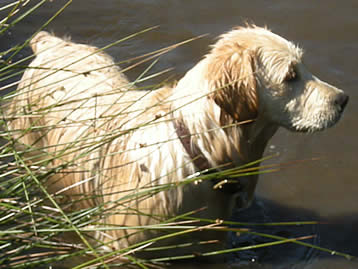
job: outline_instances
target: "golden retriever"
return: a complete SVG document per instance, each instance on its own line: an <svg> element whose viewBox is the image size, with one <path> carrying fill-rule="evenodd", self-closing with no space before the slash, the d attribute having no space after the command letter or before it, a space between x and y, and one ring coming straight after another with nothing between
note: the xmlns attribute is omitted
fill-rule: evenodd
<svg viewBox="0 0 358 269"><path fill-rule="evenodd" d="M25 72L12 101L7 108L8 125L28 162L53 169L46 187L54 194L61 194L62 199L58 199L63 205L72 205L66 210L101 209L94 225L108 227L90 235L98 242L104 242L109 249L118 249L154 237L158 232L150 229L139 232L136 226L150 225L197 209L196 217L214 219L228 219L234 205L244 208L252 201L258 175L245 176L229 179L219 178L188 184L180 184L183 180L197 176L202 172L210 173L241 166L260 159L269 140L280 126L299 132L316 132L332 126L339 120L348 101L348 96L338 89L320 80L308 71L302 60L303 51L292 43L266 29L254 26L236 28L222 35L212 47L211 51L173 86L151 91L137 90L108 55L92 46L74 43L54 36L46 32L40 32L29 43L36 56ZM224 240L226 233L215 231L202 231L187 235L189 242L217 239ZM187 253L211 250L217 248L199 244L182 252ZM169 186L165 191L157 191L160 186ZM127 226L133 229L113 229ZM180 253L180 247L174 251Z"/></svg>

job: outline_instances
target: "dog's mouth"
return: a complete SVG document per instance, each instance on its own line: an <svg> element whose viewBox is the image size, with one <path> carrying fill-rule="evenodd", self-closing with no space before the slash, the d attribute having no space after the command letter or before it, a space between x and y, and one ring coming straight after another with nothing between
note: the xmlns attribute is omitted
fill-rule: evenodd
<svg viewBox="0 0 358 269"><path fill-rule="evenodd" d="M283 126L288 129L295 132L299 132L310 133L322 131L335 125L339 121L342 116L345 109L348 103L349 98L346 94L342 94L337 96L337 98L331 102L328 109L311 112L307 112L299 117L295 117L288 126Z"/></svg>
<svg viewBox="0 0 358 269"><path fill-rule="evenodd" d="M293 124L292 128L288 128L291 130L296 132L311 133L315 132L319 132L332 127L339 121L343 114L343 111L333 111L333 112L326 114L328 113L320 113L316 115L311 116L313 120L305 122L305 124L300 123L298 124Z"/></svg>

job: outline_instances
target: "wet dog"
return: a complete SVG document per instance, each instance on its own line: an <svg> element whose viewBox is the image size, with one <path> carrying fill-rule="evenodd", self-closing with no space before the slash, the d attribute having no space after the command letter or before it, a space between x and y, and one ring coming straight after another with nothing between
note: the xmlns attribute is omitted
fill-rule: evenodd
<svg viewBox="0 0 358 269"><path fill-rule="evenodd" d="M181 184L184 180L198 175L238 167L260 159L269 140L280 126L296 132L316 132L332 126L340 119L349 97L338 89L320 80L308 71L302 61L303 51L292 43L264 28L248 26L236 28L222 35L212 47L210 52L173 86L151 91L137 90L108 55L91 46L79 44L41 32L34 37L30 44L36 56L24 74L15 96L7 108L8 124L21 151L25 153L28 162L54 169L46 185L52 194L60 194L65 198L59 202L70 205L71 210L101 208L101 213L97 213L96 225L109 228L90 234L99 242L104 242L109 249L123 248L156 236L158 232L150 229L138 231L137 226L157 224L164 220L202 208L206 209L197 212L196 217L214 219L228 219L236 200L236 206L246 208L252 200L258 175L204 180L199 184ZM225 233L214 230L209 230L174 238L175 242L194 242L216 239L224 241ZM199 244L182 250L175 248L176 253L203 252L218 248ZM132 229L112 229L126 226Z"/></svg>

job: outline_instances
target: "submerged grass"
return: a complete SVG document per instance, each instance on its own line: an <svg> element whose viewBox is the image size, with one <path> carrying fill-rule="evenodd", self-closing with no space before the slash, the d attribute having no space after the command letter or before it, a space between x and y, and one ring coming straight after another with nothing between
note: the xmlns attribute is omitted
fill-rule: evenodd
<svg viewBox="0 0 358 269"><path fill-rule="evenodd" d="M95 141L79 135L76 140L64 146L65 150L54 156L48 156L45 160L37 161L39 155L28 157L28 153L46 154L46 148L42 148L42 153L38 153L38 149L30 148L16 150L12 132L19 132L24 135L42 126L21 130L9 131L6 124L10 119L1 111L1 125L0 138L2 142L0 149L0 268L27 268L43 266L60 265L61 261L86 255L93 258L78 263L74 268L109 268L114 264L118 267L160 268L170 261L195 258L194 254L145 260L139 259L134 256L135 251L156 251L162 249L185 248L192 243L155 247L155 242L203 230L214 230L229 231L239 234L249 234L269 238L271 242L220 251L202 253L201 256L210 256L289 243L293 243L331 253L332 251L301 241L315 237L311 235L294 238L288 238L255 232L255 226L300 225L312 225L318 222L245 223L222 220L199 219L194 216L200 209L163 221L156 225L147 225L130 227L131 232L139 232L145 230L161 230L169 233L124 248L103 252L101 247L106 244L100 242L94 247L88 239L88 232L129 229L128 227L99 225L99 220L105 213L105 204L75 212L65 210L78 201L70 201L63 204L58 204L58 199L73 185L54 194L48 192L45 186L46 180L54 174L65 170L84 156L88 156L99 147L133 130L117 131L98 137ZM219 182L215 187L220 188L222 184L230 183L230 178L278 171L281 165L256 166L261 162L275 156L270 156L244 166L213 173L197 173L178 183L159 184L154 186L145 186L138 190L129 190L119 200L111 202L111 207L121 204L128 204L134 200L147 199L158 193L187 184L217 178L227 177L227 181ZM1 63L0 72L1 91L15 88L19 82L5 83L11 79L16 78L23 73L26 63L32 56L13 62L17 54L30 42L31 38L23 43L0 52L0 56L7 56ZM12 28L48 1L24 1L18 0L0 7L0 11L7 12L6 16L0 19L0 35ZM149 80L166 72L167 70L154 74L149 73L159 56L194 39L190 39L120 63L127 65L123 72L145 63L149 63L148 67L132 84L136 84ZM56 159L81 149L87 149L76 159L57 167L49 167L45 165ZM99 50L102 51L153 29L152 27L117 41ZM75 233L80 239L78 243L69 243L59 239L66 233ZM44 28L73 2L69 1L60 9L39 29L34 34ZM1 96L1 104L6 102L19 93L14 92ZM353 258L345 253L334 252L334 254L342 256L348 259ZM124 105L125 109L118 113L125 114L131 104ZM154 122L148 122L135 128L144 128ZM215 244L215 240L198 244ZM81 100L82 108L89 100ZM82 184L93 179L89 178L77 184ZM56 109L61 109L62 104L57 104ZM145 214L134 209L135 214ZM63 127L59 124L50 128ZM117 116L113 114L108 120ZM89 195L86 199L95 198ZM155 85L151 89L159 86Z"/></svg>

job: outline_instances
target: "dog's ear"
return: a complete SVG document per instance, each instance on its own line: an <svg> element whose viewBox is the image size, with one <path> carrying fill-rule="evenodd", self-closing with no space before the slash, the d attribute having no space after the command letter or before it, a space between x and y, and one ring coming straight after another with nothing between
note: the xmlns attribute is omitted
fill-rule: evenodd
<svg viewBox="0 0 358 269"><path fill-rule="evenodd" d="M213 51L207 56L207 60L209 60L207 78L214 87L214 91L210 96L216 103L219 106L236 121L243 121L257 118L258 100L256 91L255 64L254 53L237 44L232 44L227 46L214 47Z"/></svg>

